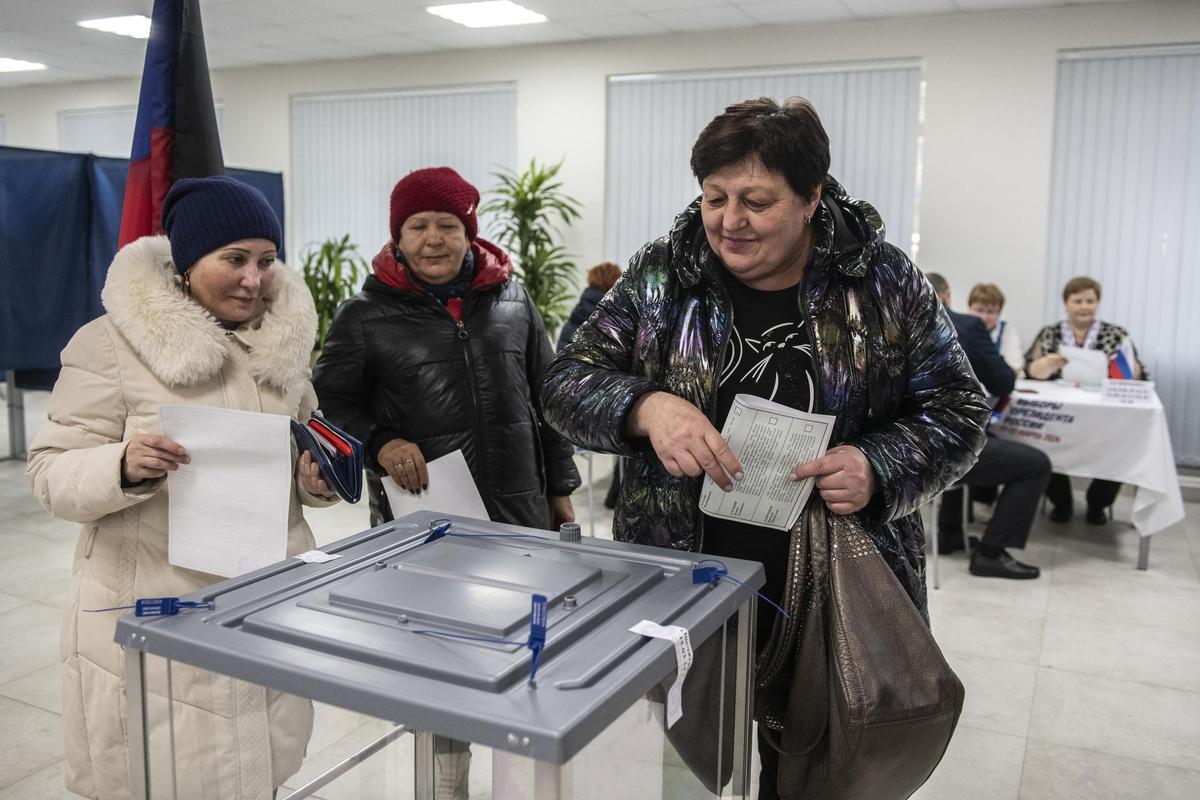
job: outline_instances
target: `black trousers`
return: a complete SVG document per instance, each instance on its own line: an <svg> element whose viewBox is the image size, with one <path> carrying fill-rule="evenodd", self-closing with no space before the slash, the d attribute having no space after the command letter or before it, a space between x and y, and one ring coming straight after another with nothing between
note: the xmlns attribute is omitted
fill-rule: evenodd
<svg viewBox="0 0 1200 800"><path fill-rule="evenodd" d="M1024 548L1042 495L1047 489L1052 469L1050 459L1041 451L1028 445L989 436L977 462L962 480L970 487L1003 487L998 496L982 542L996 548ZM961 531L962 492L951 492L944 495L938 521L939 531Z"/></svg>
<svg viewBox="0 0 1200 800"><path fill-rule="evenodd" d="M1093 479L1089 485L1086 495L1086 501L1089 508L1096 508L1105 509L1112 505L1120 491L1122 484L1119 482L1101 479ZM1055 507L1069 511L1073 510L1073 499L1070 480L1066 474L1053 473L1045 493L1047 497Z"/></svg>

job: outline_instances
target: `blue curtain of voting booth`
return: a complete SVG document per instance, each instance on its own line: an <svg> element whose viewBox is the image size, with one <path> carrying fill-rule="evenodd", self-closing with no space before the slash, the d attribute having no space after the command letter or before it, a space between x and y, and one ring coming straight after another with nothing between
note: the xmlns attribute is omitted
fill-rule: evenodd
<svg viewBox="0 0 1200 800"><path fill-rule="evenodd" d="M108 268L116 252L128 162L122 159L0 146L0 370L16 370L18 386L33 389L50 388L58 376L60 352L78 328L103 313L100 296ZM282 174L229 168L226 174L261 189L281 220L285 219Z"/></svg>

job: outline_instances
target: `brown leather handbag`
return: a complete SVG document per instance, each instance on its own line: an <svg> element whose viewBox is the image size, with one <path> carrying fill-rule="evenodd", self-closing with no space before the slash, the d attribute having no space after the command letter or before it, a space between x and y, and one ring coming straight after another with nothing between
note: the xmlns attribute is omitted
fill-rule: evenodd
<svg viewBox="0 0 1200 800"><path fill-rule="evenodd" d="M833 516L821 502L812 502L793 530L789 571L788 621L782 620L759 663L757 716L780 753L778 788L783 800L899 800L910 797L931 775L948 746L963 706L964 687L944 658L927 625L855 516ZM772 731L765 723L773 715L783 732Z"/></svg>

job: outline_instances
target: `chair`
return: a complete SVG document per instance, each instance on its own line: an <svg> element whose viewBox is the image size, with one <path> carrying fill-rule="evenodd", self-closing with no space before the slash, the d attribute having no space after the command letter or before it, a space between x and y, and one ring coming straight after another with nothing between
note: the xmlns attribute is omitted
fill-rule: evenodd
<svg viewBox="0 0 1200 800"><path fill-rule="evenodd" d="M955 491L962 492L961 513L961 528L963 540L963 550L969 555L971 550L967 533L967 527L970 515L970 487L960 481L947 488L935 498L933 508L932 532L933 580L934 590L940 589L940 572L939 543L940 531L938 527L939 514L945 493Z"/></svg>

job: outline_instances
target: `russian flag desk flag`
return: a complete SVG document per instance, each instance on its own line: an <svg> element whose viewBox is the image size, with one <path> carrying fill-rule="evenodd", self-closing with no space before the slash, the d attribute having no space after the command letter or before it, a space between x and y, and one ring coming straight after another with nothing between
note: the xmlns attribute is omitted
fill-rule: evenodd
<svg viewBox="0 0 1200 800"><path fill-rule="evenodd" d="M161 208L166 193L177 178L222 175L224 171L201 22L199 0L155 0L143 72L120 228L119 248L143 236L161 232Z"/></svg>
<svg viewBox="0 0 1200 800"><path fill-rule="evenodd" d="M1120 379L1129 380L1133 378L1133 371L1131 366L1125 355L1124 349L1120 349L1109 363L1108 368L1108 377L1112 379Z"/></svg>
<svg viewBox="0 0 1200 800"><path fill-rule="evenodd" d="M1127 354L1127 349L1129 345L1128 337L1122 344L1113 358L1109 361L1108 370L1108 378L1122 380L1130 380L1134 378L1131 356Z"/></svg>

